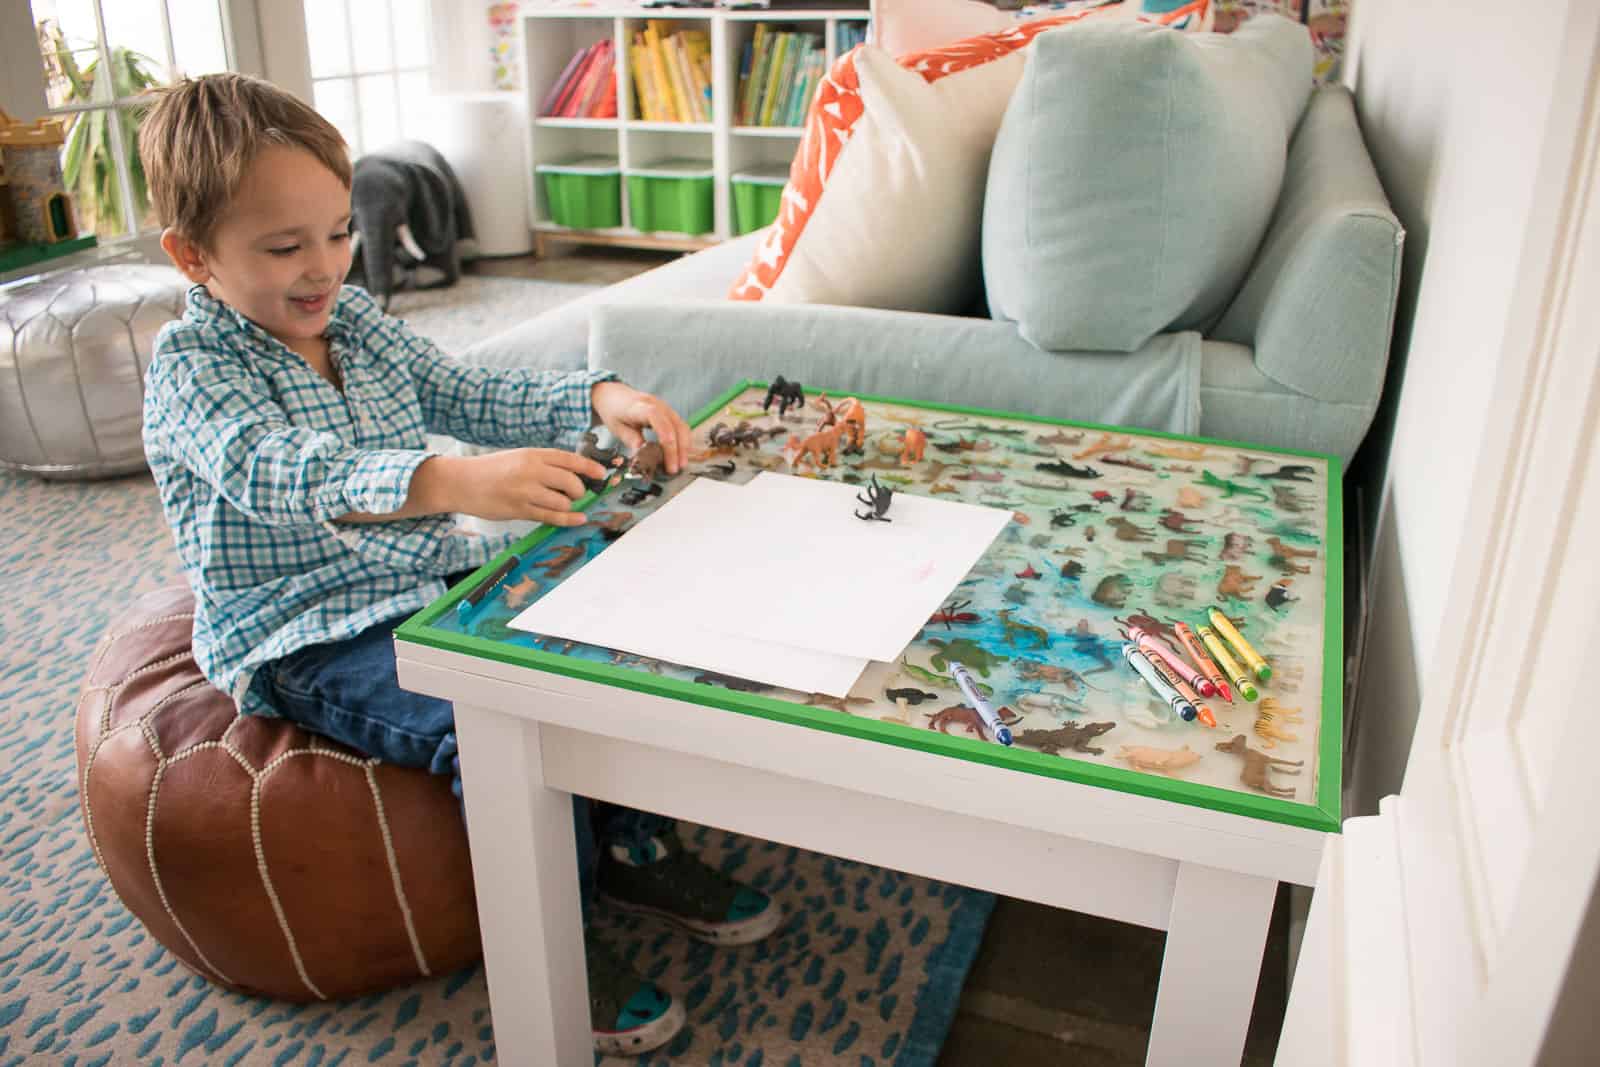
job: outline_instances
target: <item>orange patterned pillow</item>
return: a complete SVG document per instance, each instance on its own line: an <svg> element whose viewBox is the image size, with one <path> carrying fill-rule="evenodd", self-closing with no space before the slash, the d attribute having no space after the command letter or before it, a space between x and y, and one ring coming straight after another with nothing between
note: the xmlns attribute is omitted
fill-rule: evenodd
<svg viewBox="0 0 1600 1067"><path fill-rule="evenodd" d="M824 303L931 312L966 311L978 292L980 275L980 225L988 157L1011 94L1021 75L1027 46L1041 33L1089 18L1137 18L1190 29L1209 26L1210 0L1195 0L1159 15L1141 14L1141 4L1111 0L896 59L867 44L838 59L814 98L777 218L729 295L732 299Z"/></svg>

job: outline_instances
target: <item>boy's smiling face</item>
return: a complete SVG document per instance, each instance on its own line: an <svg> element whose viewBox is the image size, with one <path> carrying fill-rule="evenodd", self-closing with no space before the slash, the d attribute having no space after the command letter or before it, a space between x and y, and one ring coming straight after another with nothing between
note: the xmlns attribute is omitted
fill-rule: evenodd
<svg viewBox="0 0 1600 1067"><path fill-rule="evenodd" d="M258 154L204 250L169 230L162 238L163 246L183 273L297 352L318 348L352 260L350 241L350 189L311 153L301 148L270 144Z"/></svg>

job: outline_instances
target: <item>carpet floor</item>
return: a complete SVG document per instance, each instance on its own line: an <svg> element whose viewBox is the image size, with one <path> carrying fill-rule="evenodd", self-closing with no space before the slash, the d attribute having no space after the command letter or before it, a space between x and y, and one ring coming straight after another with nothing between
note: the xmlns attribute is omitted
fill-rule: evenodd
<svg viewBox="0 0 1600 1067"><path fill-rule="evenodd" d="M146 474L99 482L49 482L0 470L0 571L10 602L0 625L0 1067L38 1063L99 1067L108 1064L478 1064L496 1061L486 988L480 966L356 1001L299 1005L243 997L207 984L154 941L121 903L93 859L78 810L72 721L78 685L105 623L136 596L178 580L176 561L153 483ZM690 1022L678 1039L643 1062L711 1067L932 1066L938 1056L994 900L987 894L687 824L679 827L689 848L775 895L789 916L780 931L761 945L711 951L652 921L600 913L595 924L639 969L685 1000ZM392 311L454 351L502 325L581 294L586 287L471 276L452 289L398 295Z"/></svg>

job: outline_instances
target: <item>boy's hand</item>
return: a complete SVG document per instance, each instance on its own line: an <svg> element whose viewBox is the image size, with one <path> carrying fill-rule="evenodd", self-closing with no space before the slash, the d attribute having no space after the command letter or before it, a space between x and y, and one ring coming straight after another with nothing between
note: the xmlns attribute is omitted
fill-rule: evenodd
<svg viewBox="0 0 1600 1067"><path fill-rule="evenodd" d="M632 454L645 442L642 431L647 428L653 431L663 450L667 472L675 475L687 462L691 432L684 419L660 398L640 391L616 381L597 383L591 390L591 403L596 414L622 445Z"/></svg>
<svg viewBox="0 0 1600 1067"><path fill-rule="evenodd" d="M447 504L432 510L457 511L492 520L530 520L558 526L574 526L586 523L586 515L572 510L572 502L587 492L579 475L601 480L610 473L597 462L564 450L526 447L469 457L434 457L422 464L413 479L413 495L419 494L416 478L426 479L420 494L442 494L434 498Z"/></svg>

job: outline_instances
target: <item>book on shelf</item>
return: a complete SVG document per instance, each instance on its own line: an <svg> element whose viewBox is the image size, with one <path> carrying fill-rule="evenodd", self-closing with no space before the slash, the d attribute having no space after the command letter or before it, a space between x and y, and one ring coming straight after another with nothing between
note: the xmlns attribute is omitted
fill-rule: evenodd
<svg viewBox="0 0 1600 1067"><path fill-rule="evenodd" d="M693 123L711 121L711 101L710 38L705 30L677 30L667 20L647 20L643 28L635 32L634 43L630 50L640 114L646 121Z"/></svg>
<svg viewBox="0 0 1600 1067"><path fill-rule="evenodd" d="M542 101L540 111L541 117L588 118L602 118L615 117L615 58L612 42L608 38L591 45L575 54Z"/></svg>
<svg viewBox="0 0 1600 1067"><path fill-rule="evenodd" d="M542 100L538 112L539 116L549 116L556 113L556 106L564 90L568 89L569 81L575 73L589 57L588 48L576 52L572 55L562 72L552 84Z"/></svg>

